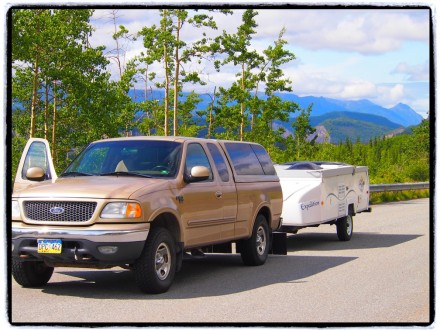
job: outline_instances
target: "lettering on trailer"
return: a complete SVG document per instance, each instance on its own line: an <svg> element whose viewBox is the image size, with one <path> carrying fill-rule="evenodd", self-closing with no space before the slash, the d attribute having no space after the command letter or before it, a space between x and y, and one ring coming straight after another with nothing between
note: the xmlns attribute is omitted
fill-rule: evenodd
<svg viewBox="0 0 440 330"><path fill-rule="evenodd" d="M301 210L305 211L304 210L308 211L309 209L314 207L320 205L319 201L310 201L308 202L302 203L300 204L301 208Z"/></svg>

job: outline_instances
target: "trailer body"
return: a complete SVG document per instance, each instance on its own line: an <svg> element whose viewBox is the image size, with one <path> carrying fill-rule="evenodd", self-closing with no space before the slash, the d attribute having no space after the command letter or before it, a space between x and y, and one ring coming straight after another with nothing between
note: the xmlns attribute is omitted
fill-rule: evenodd
<svg viewBox="0 0 440 330"><path fill-rule="evenodd" d="M347 164L330 162L295 162L275 166L283 192L282 224L281 231L296 233L299 229L322 224L334 224L360 212L370 211L369 200L369 179L367 166L356 166Z"/></svg>

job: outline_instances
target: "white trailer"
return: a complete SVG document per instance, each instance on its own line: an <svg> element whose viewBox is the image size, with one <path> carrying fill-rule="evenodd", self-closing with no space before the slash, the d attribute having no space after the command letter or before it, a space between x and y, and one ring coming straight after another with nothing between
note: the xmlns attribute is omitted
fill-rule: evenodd
<svg viewBox="0 0 440 330"><path fill-rule="evenodd" d="M275 166L281 185L283 194L282 226L280 232L295 233L304 227L316 227L322 224L336 224L338 238L343 241L350 241L353 231L353 217L357 212L370 212L369 201L369 185L368 166L355 166L347 164L330 162L294 162Z"/></svg>

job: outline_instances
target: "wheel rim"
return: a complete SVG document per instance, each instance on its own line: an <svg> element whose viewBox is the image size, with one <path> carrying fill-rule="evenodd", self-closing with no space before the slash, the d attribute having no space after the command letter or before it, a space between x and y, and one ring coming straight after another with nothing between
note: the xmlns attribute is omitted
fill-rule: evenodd
<svg viewBox="0 0 440 330"><path fill-rule="evenodd" d="M263 255L265 253L267 241L266 238L266 233L263 227L261 226L260 226L257 231L256 240L256 244L257 252L259 255Z"/></svg>
<svg viewBox="0 0 440 330"><path fill-rule="evenodd" d="M156 251L155 260L155 265L156 273L159 279L162 280L166 279L170 271L171 265L171 257L170 250L167 244L163 243L161 243L158 247Z"/></svg>
<svg viewBox="0 0 440 330"><path fill-rule="evenodd" d="M347 216L346 227L346 231L348 235L351 235L352 231L352 220L351 216Z"/></svg>

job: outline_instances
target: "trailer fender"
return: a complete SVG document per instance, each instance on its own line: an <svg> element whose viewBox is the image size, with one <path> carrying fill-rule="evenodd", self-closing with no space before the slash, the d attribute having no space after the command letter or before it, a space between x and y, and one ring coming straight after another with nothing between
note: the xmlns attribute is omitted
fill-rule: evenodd
<svg viewBox="0 0 440 330"><path fill-rule="evenodd" d="M354 216L356 213L354 204L349 204L348 206L348 210L347 215L349 215Z"/></svg>

